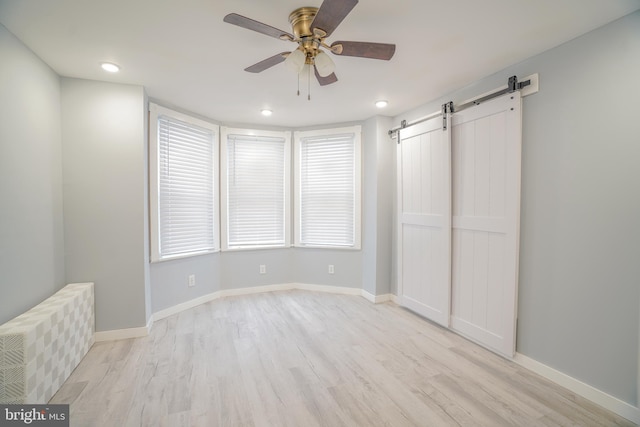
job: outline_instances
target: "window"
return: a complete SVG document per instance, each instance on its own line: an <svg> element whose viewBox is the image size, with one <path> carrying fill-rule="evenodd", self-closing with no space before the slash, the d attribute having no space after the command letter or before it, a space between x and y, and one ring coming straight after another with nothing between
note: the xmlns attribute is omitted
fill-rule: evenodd
<svg viewBox="0 0 640 427"><path fill-rule="evenodd" d="M222 198L223 202L222 217L222 233L223 249L235 249L265 247L281 247L288 246L290 242L289 233L290 209L289 202L290 172L290 133L222 128Z"/></svg>
<svg viewBox="0 0 640 427"><path fill-rule="evenodd" d="M295 132L296 183L295 228L296 245L304 247L331 247L360 249L361 175L361 126L315 131Z"/></svg>
<svg viewBox="0 0 640 427"><path fill-rule="evenodd" d="M217 177L218 165L218 126L199 120L154 104L150 104L150 136L151 228L152 261L156 261L186 256L213 252L219 248L218 239Z"/></svg>

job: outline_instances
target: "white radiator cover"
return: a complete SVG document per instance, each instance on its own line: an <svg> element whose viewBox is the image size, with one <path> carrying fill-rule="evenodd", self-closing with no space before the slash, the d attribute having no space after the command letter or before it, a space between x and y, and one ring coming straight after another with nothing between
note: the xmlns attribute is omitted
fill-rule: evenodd
<svg viewBox="0 0 640 427"><path fill-rule="evenodd" d="M0 326L0 404L46 404L57 391L89 350L94 342L95 321L94 308L94 283L89 283L70 284L28 311Z"/></svg>

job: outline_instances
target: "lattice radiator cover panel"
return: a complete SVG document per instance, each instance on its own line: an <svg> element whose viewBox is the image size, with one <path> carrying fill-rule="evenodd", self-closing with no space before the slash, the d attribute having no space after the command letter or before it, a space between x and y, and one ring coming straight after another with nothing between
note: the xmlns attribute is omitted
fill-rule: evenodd
<svg viewBox="0 0 640 427"><path fill-rule="evenodd" d="M94 342L95 321L94 306L94 283L89 283L70 284L28 311L0 326L0 404L44 404L54 395L89 350Z"/></svg>

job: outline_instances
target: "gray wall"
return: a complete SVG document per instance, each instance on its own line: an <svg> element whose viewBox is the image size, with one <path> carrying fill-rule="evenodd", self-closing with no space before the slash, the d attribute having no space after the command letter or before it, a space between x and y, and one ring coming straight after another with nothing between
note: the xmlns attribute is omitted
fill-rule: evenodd
<svg viewBox="0 0 640 427"><path fill-rule="evenodd" d="M155 263L151 265L152 306L153 313L220 290L247 288L268 285L296 283L356 288L362 288L362 251L318 249L284 248L280 249L231 251ZM188 288L188 277L191 273L196 276L196 285ZM328 274L328 264L334 264L335 274ZM260 265L266 265L266 274L260 274L259 269Z"/></svg>
<svg viewBox="0 0 640 427"><path fill-rule="evenodd" d="M379 117L376 124L377 156L376 162L377 174L377 184L376 225L377 230L376 251L376 285L375 296L391 293L392 269L392 259L393 223L394 217L393 212L396 186L395 165L395 157L396 143L389 137L388 132L392 124L391 117Z"/></svg>
<svg viewBox="0 0 640 427"><path fill-rule="evenodd" d="M59 77L44 63L0 24L0 295L0 325L27 310L53 294L65 284L63 224L61 142L60 119L60 92Z"/></svg>
<svg viewBox="0 0 640 427"><path fill-rule="evenodd" d="M66 278L68 282L91 281L95 283L96 319L96 330L100 331L145 326L147 319L145 293L146 286L145 265L146 208L145 189L147 178L145 173L147 160L145 156L145 95L142 87L66 78L61 81L62 112L64 224Z"/></svg>
<svg viewBox="0 0 640 427"><path fill-rule="evenodd" d="M362 250L340 250L305 248L293 248L293 254L288 261L292 266L293 271L292 282L298 283L333 286L351 288L363 288L362 266L363 260ZM334 265L334 274L328 274L328 265Z"/></svg>
<svg viewBox="0 0 640 427"><path fill-rule="evenodd" d="M411 120L438 110L442 103L449 100L459 102L505 84L510 75L522 77L538 72L540 77L540 92L523 99L523 133L518 342L517 351L634 405L638 403L639 332L640 324L640 166L640 123L637 104L640 95L640 18L640 12L636 12L556 48L495 74L447 96L394 118L395 126L403 119Z"/></svg>
<svg viewBox="0 0 640 427"><path fill-rule="evenodd" d="M150 265L151 297L152 312L157 312L187 301L212 293L221 289L220 282L220 258L218 254L209 254L198 256L155 263ZM196 276L196 283L195 287L188 287L188 277L191 273Z"/></svg>
<svg viewBox="0 0 640 427"><path fill-rule="evenodd" d="M361 226L362 240L362 273L363 281L362 286L365 291L375 295L376 285L377 231L376 224L378 199L377 190L378 183L377 174L377 141L375 137L377 133L377 118L373 117L366 121L362 127L363 138L362 199L362 222Z"/></svg>
<svg viewBox="0 0 640 427"><path fill-rule="evenodd" d="M362 236L363 259L362 263L363 289L373 295L389 294L391 280L392 204L395 179L393 157L394 143L388 136L387 132L391 125L391 118L376 116L364 122L363 129L364 138L363 181L363 213Z"/></svg>

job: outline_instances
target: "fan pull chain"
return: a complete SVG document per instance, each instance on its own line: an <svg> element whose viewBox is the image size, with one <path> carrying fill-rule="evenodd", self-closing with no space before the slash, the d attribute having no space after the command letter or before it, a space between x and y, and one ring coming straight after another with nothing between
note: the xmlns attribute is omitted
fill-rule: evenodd
<svg viewBox="0 0 640 427"><path fill-rule="evenodd" d="M309 68L308 77L308 99L310 102L311 97L310 96L310 86L311 78L311 65L309 65L308 70Z"/></svg>
<svg viewBox="0 0 640 427"><path fill-rule="evenodd" d="M297 96L301 95L300 94L300 73L298 73L297 78L298 76L298 81Z"/></svg>

